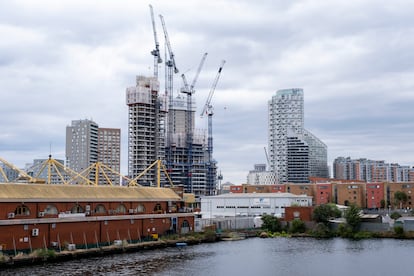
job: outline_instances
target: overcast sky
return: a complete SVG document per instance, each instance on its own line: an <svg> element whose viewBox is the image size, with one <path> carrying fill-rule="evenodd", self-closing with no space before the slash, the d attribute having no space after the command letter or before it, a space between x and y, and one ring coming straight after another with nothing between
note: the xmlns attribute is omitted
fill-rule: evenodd
<svg viewBox="0 0 414 276"><path fill-rule="evenodd" d="M257 163L266 163L264 148L267 144L267 103L279 88L304 88L305 106L305 127L328 145L329 167L337 156L365 158L414 166L414 122L413 117L414 95L414 2L406 1L356 0L320 1L242 1L238 0L180 1L73 1L2 1L0 5L0 157L21 167L37 158L47 158L50 152L55 159L65 159L65 130L72 120L92 119L101 127L122 128L122 173L127 175L127 127L128 115L125 97L125 88L135 85L135 75L152 76L153 58L150 53L154 46L149 4L154 6L158 36L164 55L164 38L158 14L163 14L178 68L191 81L204 52L208 55L196 86L197 114L201 111L221 61L226 61L212 101L215 111L213 119L214 155L225 182L245 183L248 172ZM197 115L196 128L207 129L207 118L201 119ZM174 80L175 91L181 86L179 73ZM160 66L160 79L163 88L164 67Z"/></svg>

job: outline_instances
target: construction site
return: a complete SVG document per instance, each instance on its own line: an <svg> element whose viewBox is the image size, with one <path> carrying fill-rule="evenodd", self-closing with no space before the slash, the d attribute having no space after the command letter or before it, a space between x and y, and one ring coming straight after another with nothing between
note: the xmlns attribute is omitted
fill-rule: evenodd
<svg viewBox="0 0 414 276"><path fill-rule="evenodd" d="M128 119L128 174L130 178L134 178L151 165L154 160L159 160L166 166L168 174L175 185L182 185L185 192L195 194L195 196L210 195L216 194L217 171L217 163L213 157L213 150L212 119L213 113L212 98L225 62L221 63L200 116L208 115L208 130L196 130L195 125L196 106L193 96L198 78L208 53L203 54L192 81L189 84L184 73L180 74L176 62L163 16L159 16L164 34L166 49L168 56L164 62L165 68L164 92L160 92L160 85L158 67L162 62L153 9L150 5L150 11L154 37L155 47L151 52L154 57L154 71L153 76L137 76L135 86L126 88L126 102L129 108ZM141 180L142 185L151 186L155 183L168 184L165 177L156 175L155 170L149 170ZM174 77L178 74L181 79L181 85L178 93L174 94Z"/></svg>
<svg viewBox="0 0 414 276"><path fill-rule="evenodd" d="M200 113L198 113L194 96L198 79L208 54L201 52L201 59L191 81L187 81L187 76L178 69L163 16L159 15L165 46L165 59L161 58L161 53L156 27L156 22L153 9L150 4L149 8L155 48L150 52L154 59L153 74L149 76L137 75L134 85L126 88L126 104L128 108L128 167L128 175L120 175L120 129L101 128L92 120L76 120L66 129L66 160L56 160L49 155L49 159L35 159L31 165L23 169L12 164L4 159L0 159L0 182L7 183L22 182L29 183L134 186L164 187L179 186L183 187L185 193L191 193L196 197L216 194L217 172L217 163L213 156L213 110L212 99L224 65L224 60L219 64L216 76L212 82L208 96ZM208 129L198 129L195 125L196 114L208 119ZM160 67L165 70L165 79L161 81L159 75ZM163 85L164 91L160 91Z"/></svg>

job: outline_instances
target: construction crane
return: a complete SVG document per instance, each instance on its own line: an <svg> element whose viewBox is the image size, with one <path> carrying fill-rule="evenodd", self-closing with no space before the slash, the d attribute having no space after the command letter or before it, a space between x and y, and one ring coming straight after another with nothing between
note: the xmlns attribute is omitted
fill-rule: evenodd
<svg viewBox="0 0 414 276"><path fill-rule="evenodd" d="M159 15L160 19L161 20L164 33L166 46L167 46L170 60L165 62L168 67L173 67L174 71L174 73L178 73L179 71L176 65L174 54L171 47L169 38L165 23L164 19L162 15Z"/></svg>
<svg viewBox="0 0 414 276"><path fill-rule="evenodd" d="M225 63L225 60L223 60L220 66L216 76L214 80L208 96L202 112L201 113L201 117L203 117L205 113L206 114L208 115L208 149L207 147L208 153L208 170L207 183L210 190L212 190L215 182L214 172L213 172L215 164L213 161L212 155L213 151L213 144L212 125L213 107L211 103L212 98L220 76L222 71L222 69Z"/></svg>
<svg viewBox="0 0 414 276"><path fill-rule="evenodd" d="M172 50L163 16L159 15L162 24L164 35L166 47L169 55L169 59L165 61L166 68L165 83L166 83L165 88L165 93L169 100L168 113L168 121L167 144L167 168L171 173L172 167L172 138L174 122L174 117L171 111L173 107L173 77L174 73L178 73L179 71L176 65L173 51Z"/></svg>
<svg viewBox="0 0 414 276"><path fill-rule="evenodd" d="M193 131L192 108L192 96L195 92L194 87L196 83L201 70L207 56L207 53L204 53L197 70L193 80L189 87L184 73L181 76L183 80L184 86L181 90L181 93L187 94L187 102L186 123L187 127L186 130L187 156L187 186L193 193L192 180L192 168L193 158L192 154L193 136Z"/></svg>
<svg viewBox="0 0 414 276"><path fill-rule="evenodd" d="M158 79L158 64L163 62L160 56L159 45L158 39L157 36L155 23L153 9L152 5L149 5L150 9L151 18L153 30L154 39L155 45L155 49L151 51L151 53L154 57L154 77Z"/></svg>

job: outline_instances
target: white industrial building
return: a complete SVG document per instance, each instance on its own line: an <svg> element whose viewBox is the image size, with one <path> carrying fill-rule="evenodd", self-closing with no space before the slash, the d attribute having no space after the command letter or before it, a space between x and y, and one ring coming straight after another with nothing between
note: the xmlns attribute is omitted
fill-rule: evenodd
<svg viewBox="0 0 414 276"><path fill-rule="evenodd" d="M296 195L289 193L243 193L237 194L224 194L215 196L201 197L201 212L202 218L215 218L224 217L247 216L256 216L264 214L274 215L280 217L284 217L285 211L285 207L296 206L312 206L312 197L305 195Z"/></svg>

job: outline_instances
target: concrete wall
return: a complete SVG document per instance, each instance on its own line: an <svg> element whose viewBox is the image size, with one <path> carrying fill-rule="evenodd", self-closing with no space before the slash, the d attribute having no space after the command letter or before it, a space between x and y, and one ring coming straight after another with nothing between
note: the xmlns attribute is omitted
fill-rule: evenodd
<svg viewBox="0 0 414 276"><path fill-rule="evenodd" d="M384 232L392 230L389 223L374 223L362 222L360 226L360 231L377 232Z"/></svg>

